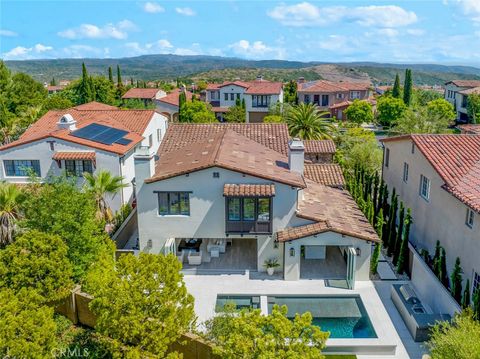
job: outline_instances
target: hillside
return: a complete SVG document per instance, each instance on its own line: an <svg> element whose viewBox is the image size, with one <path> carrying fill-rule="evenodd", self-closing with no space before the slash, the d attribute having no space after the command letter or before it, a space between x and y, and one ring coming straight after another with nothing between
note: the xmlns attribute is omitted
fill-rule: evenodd
<svg viewBox="0 0 480 359"><path fill-rule="evenodd" d="M147 55L135 57L114 59L69 59L6 61L7 66L14 71L26 72L39 81L50 81L53 76L58 80L67 80L77 78L81 75L81 65L84 61L90 73L106 75L108 66L116 67L120 65L124 79L132 78L143 80L173 80L177 78L204 79L217 81L239 77L246 80L252 79L261 73L266 79L286 81L302 76L310 80L323 78L335 81L342 80L362 81L369 80L375 83L391 83L397 72L402 76L406 67L413 69L414 80L415 84L440 85L453 78L466 79L480 79L480 69L468 66L452 66L433 64L387 64L362 62L330 64L318 62L307 62L276 60L263 60L259 61L234 58L210 56Z"/></svg>

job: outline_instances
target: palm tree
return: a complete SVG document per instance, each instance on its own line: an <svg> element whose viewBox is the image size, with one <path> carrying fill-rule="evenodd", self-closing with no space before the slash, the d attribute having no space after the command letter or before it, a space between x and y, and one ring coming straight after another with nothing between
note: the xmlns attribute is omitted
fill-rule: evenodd
<svg viewBox="0 0 480 359"><path fill-rule="evenodd" d="M291 137L297 137L304 140L308 140L331 139L334 131L333 125L324 117L330 113L326 111L319 111L318 107L312 104L301 103L290 110L287 115L287 123Z"/></svg>
<svg viewBox="0 0 480 359"><path fill-rule="evenodd" d="M20 206L24 198L23 192L14 184L3 182L0 185L0 247L4 246L12 242L16 222L20 216Z"/></svg>
<svg viewBox="0 0 480 359"><path fill-rule="evenodd" d="M88 173L84 173L86 191L92 193L96 203L97 209L97 213L96 215L99 220L104 220L108 223L112 222L113 216L112 212L105 199L106 194L113 196L114 197L119 190L127 186L127 184L122 183L124 177L120 176L113 176L109 171L101 170L95 175Z"/></svg>

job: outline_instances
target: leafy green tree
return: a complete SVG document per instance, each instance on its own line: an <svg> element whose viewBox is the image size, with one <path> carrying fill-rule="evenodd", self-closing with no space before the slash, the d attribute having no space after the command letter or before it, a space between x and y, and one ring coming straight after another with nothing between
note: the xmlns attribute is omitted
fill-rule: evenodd
<svg viewBox="0 0 480 359"><path fill-rule="evenodd" d="M50 302L63 298L74 285L71 279L72 273L72 267L67 257L67 247L60 237L55 235L51 235L36 231L31 231L25 233L19 237L11 244L4 249L0 251L0 287L7 287L19 292L21 288L29 288L33 289L44 298L45 302Z"/></svg>
<svg viewBox="0 0 480 359"><path fill-rule="evenodd" d="M50 358L52 354L52 350L57 347L56 332L56 325L53 318L53 308L42 305L42 299L40 295L34 291L23 288L17 293L10 289L3 287L0 291L0 356L3 358Z"/></svg>
<svg viewBox="0 0 480 359"><path fill-rule="evenodd" d="M95 262L101 253L107 252L113 255L112 243L105 232L105 224L96 220L96 213L97 209L95 200L90 194L82 192L77 188L75 180L68 180L63 177L49 178L43 185L31 184L27 190L26 199L22 207L25 217L20 224L23 228L30 230L36 230L46 233L60 236L68 246L68 257L73 266L73 278L77 281L82 279L90 265Z"/></svg>
<svg viewBox="0 0 480 359"><path fill-rule="evenodd" d="M395 98L401 98L401 97L400 78L397 72L395 79L394 85L392 91L392 96Z"/></svg>
<svg viewBox="0 0 480 359"><path fill-rule="evenodd" d="M266 123L283 123L284 121L282 117L283 116L275 115L268 115L264 117L263 122Z"/></svg>
<svg viewBox="0 0 480 359"><path fill-rule="evenodd" d="M375 246L370 265L371 272L372 274L376 274L377 273L378 263L381 251L382 243L380 242L381 243L376 243ZM383 213L383 209L380 209L379 213L377 217L376 224L375 228L379 238L382 238L382 229L384 222Z"/></svg>
<svg viewBox="0 0 480 359"><path fill-rule="evenodd" d="M20 216L21 210L21 205L25 198L23 193L17 185L11 183L3 182L0 185L0 248L12 242L15 229L16 229L16 224Z"/></svg>
<svg viewBox="0 0 480 359"><path fill-rule="evenodd" d="M42 84L36 81L28 75L23 73L17 73L12 76L10 85L7 91L9 111L18 115L32 107L36 107L40 108L47 97L47 91Z"/></svg>
<svg viewBox="0 0 480 359"><path fill-rule="evenodd" d="M412 70L410 69L406 69L405 74L404 90L403 99L405 105L410 106L412 99L413 87Z"/></svg>
<svg viewBox="0 0 480 359"><path fill-rule="evenodd" d="M66 96L61 93L57 93L50 95L45 101L43 105L42 110L46 112L46 111L58 109L65 109L70 108L74 106L74 103Z"/></svg>
<svg viewBox="0 0 480 359"><path fill-rule="evenodd" d="M398 121L403 115L406 110L406 107L403 101L400 99L387 96L383 96L378 99L377 105L377 120L381 125L386 126L390 126Z"/></svg>
<svg viewBox="0 0 480 359"><path fill-rule="evenodd" d="M102 76L91 76L91 84L93 100L106 104L115 105L117 102L115 98L115 88L109 80Z"/></svg>
<svg viewBox="0 0 480 359"><path fill-rule="evenodd" d="M359 124L365 123L369 123L373 122L374 117L372 107L370 103L366 101L362 100L355 99L351 105L344 111L348 121L353 122Z"/></svg>
<svg viewBox="0 0 480 359"><path fill-rule="evenodd" d="M308 140L331 139L335 128L330 124L332 123L323 117L330 113L326 112L322 112L318 110L318 107L312 104L302 103L296 106L295 106L288 112L287 123L291 137L297 137L304 140Z"/></svg>
<svg viewBox="0 0 480 359"><path fill-rule="evenodd" d="M124 178L121 176L115 176L106 170L99 170L96 174L84 173L85 185L85 190L93 196L96 204L96 218L100 221L111 222L113 218L113 214L107 202L107 195L112 198L123 188L127 187L127 184L123 183Z"/></svg>
<svg viewBox="0 0 480 359"><path fill-rule="evenodd" d="M298 103L297 94L297 83L295 80L291 80L284 85L284 103L288 103L293 105Z"/></svg>
<svg viewBox="0 0 480 359"><path fill-rule="evenodd" d="M443 99L443 95L437 91L433 90L418 89L414 89L414 95L413 97L414 101L413 101L415 106L427 106L428 103L438 99Z"/></svg>
<svg viewBox="0 0 480 359"><path fill-rule="evenodd" d="M139 99L125 99L127 100L123 100L123 102L121 106L121 108L130 109L155 109L155 105L154 103L150 101L146 103L143 100Z"/></svg>
<svg viewBox="0 0 480 359"><path fill-rule="evenodd" d="M108 78L111 84L114 84L113 75L112 68L110 65L108 68Z"/></svg>
<svg viewBox="0 0 480 359"><path fill-rule="evenodd" d="M437 118L446 122L451 122L455 120L456 114L453 105L445 99L442 98L440 99L433 100L427 103L427 112L428 116L432 117Z"/></svg>
<svg viewBox="0 0 480 359"><path fill-rule="evenodd" d="M225 121L228 122L242 123L246 122L246 113L245 108L242 107L240 100L238 100L239 104L231 107L227 111L224 116Z"/></svg>
<svg viewBox="0 0 480 359"><path fill-rule="evenodd" d="M463 292L462 301L462 308L468 308L470 305L470 282L468 278L467 279L466 284Z"/></svg>
<svg viewBox="0 0 480 359"><path fill-rule="evenodd" d="M403 237L400 249L400 254L397 265L397 273L402 274L406 271L408 263L409 250L408 246L411 223L413 222L411 214L411 210L412 209L408 208L404 223L405 228Z"/></svg>
<svg viewBox="0 0 480 359"><path fill-rule="evenodd" d="M187 101L186 95L184 91L180 91L179 96L179 122L188 122L185 117L185 114L186 108L185 108Z"/></svg>
<svg viewBox="0 0 480 359"><path fill-rule="evenodd" d="M138 256L124 255L119 258L114 267L105 267L101 265L94 267L89 277L95 283L89 287L94 298L89 306L97 316L96 329L99 333L107 336L120 345L126 346L131 355L138 354L140 350L145 350L160 357L164 357L169 346L178 340L181 334L189 330L194 320L194 299L187 291L181 272L181 264L174 255L158 255L142 253Z"/></svg>
<svg viewBox="0 0 480 359"><path fill-rule="evenodd" d="M480 322L476 321L472 318L472 310L466 310L455 315L452 321L438 322L431 330L430 339L427 343L432 359L461 359L480 358L480 332Z"/></svg>
<svg viewBox="0 0 480 359"><path fill-rule="evenodd" d="M193 101L185 102L185 103L182 107L181 113L182 117L181 122L202 123L217 122L214 113L210 110L211 106L207 104L202 101Z"/></svg>
<svg viewBox="0 0 480 359"><path fill-rule="evenodd" d="M472 123L480 123L480 94L469 94L467 98L467 111L469 118Z"/></svg>
<svg viewBox="0 0 480 359"><path fill-rule="evenodd" d="M235 311L233 307L227 305L224 312L206 322L206 338L215 344L214 353L224 359L249 358L278 358L282 359L319 358L324 358L321 352L328 337L328 333L322 332L319 327L312 325L312 314L308 312L301 315L297 313L292 321L287 316L288 310L286 306L279 307L275 305L270 315L262 315L260 310L249 310Z"/></svg>
<svg viewBox="0 0 480 359"><path fill-rule="evenodd" d="M459 257L457 257L455 263L455 265L450 278L451 280L451 286L450 290L452 295L458 303L461 303L462 299L462 276L463 270L462 270Z"/></svg>
<svg viewBox="0 0 480 359"><path fill-rule="evenodd" d="M409 108L404 113L393 125L392 132L399 134L424 133L431 133L433 134L444 133L448 131L448 127L452 121L445 117L438 117L436 113L429 114L428 108L419 108L415 109Z"/></svg>

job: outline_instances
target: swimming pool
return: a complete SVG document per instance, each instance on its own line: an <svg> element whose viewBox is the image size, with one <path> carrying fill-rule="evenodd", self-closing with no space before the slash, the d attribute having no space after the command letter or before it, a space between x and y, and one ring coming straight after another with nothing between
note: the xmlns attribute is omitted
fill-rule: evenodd
<svg viewBox="0 0 480 359"><path fill-rule="evenodd" d="M306 296L268 296L268 312L271 313L273 305L277 304L281 306L285 304L288 308L288 316L292 318L298 313L302 314L308 311L313 315L313 324L319 326L321 330L330 332L330 338L378 338L362 302L360 296L314 296L310 297Z"/></svg>

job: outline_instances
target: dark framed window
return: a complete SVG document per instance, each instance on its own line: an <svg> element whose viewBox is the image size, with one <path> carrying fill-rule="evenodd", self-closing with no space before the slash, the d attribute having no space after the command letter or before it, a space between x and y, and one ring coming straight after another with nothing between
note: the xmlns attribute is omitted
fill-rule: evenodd
<svg viewBox="0 0 480 359"><path fill-rule="evenodd" d="M87 172L91 174L93 173L93 165L91 160L65 160L65 168L67 176L70 176L83 177L83 172Z"/></svg>
<svg viewBox="0 0 480 359"><path fill-rule="evenodd" d="M385 167L388 167L389 165L389 158L390 152L389 148L386 148L385 151Z"/></svg>
<svg viewBox="0 0 480 359"><path fill-rule="evenodd" d="M233 94L232 92L230 95L230 100L233 101L235 96L234 92Z"/></svg>
<svg viewBox="0 0 480 359"><path fill-rule="evenodd" d="M267 222L270 221L270 198L259 198L258 200L257 221Z"/></svg>
<svg viewBox="0 0 480 359"><path fill-rule="evenodd" d="M469 208L467 208L466 221L467 222L465 222L468 227L473 228L474 222L474 211Z"/></svg>
<svg viewBox="0 0 480 359"><path fill-rule="evenodd" d="M228 220L231 221L239 221L241 217L240 200L240 198L228 198Z"/></svg>
<svg viewBox="0 0 480 359"><path fill-rule="evenodd" d="M228 98L229 94L228 93L224 93L224 100L227 101L228 101Z"/></svg>
<svg viewBox="0 0 480 359"><path fill-rule="evenodd" d="M269 107L271 100L271 96L269 95L253 95L252 98L252 107Z"/></svg>
<svg viewBox="0 0 480 359"><path fill-rule="evenodd" d="M157 192L158 196L158 203L159 207L158 211L159 215L190 215L190 205L189 198L190 192Z"/></svg>
<svg viewBox="0 0 480 359"><path fill-rule="evenodd" d="M403 180L404 182L408 182L409 170L409 166L405 161L404 165L403 174Z"/></svg>
<svg viewBox="0 0 480 359"><path fill-rule="evenodd" d="M254 221L256 216L255 215L255 209L256 199L254 198L244 198L243 201L243 208L242 219L245 221Z"/></svg>
<svg viewBox="0 0 480 359"><path fill-rule="evenodd" d="M13 176L26 177L32 174L32 172L39 177L41 176L40 167L40 160L4 160L4 167L6 176Z"/></svg>
<svg viewBox="0 0 480 359"><path fill-rule="evenodd" d="M272 229L272 201L271 197L226 197L226 233L271 233Z"/></svg>
<svg viewBox="0 0 480 359"><path fill-rule="evenodd" d="M321 106L324 107L325 107L329 105L329 95L322 95L321 98Z"/></svg>

